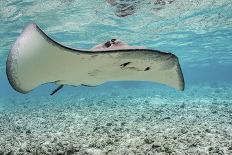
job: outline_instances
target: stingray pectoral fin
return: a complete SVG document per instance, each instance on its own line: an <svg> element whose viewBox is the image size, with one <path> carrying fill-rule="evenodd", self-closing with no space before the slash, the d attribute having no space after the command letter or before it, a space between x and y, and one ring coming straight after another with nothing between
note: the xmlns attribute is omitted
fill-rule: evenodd
<svg viewBox="0 0 232 155"><path fill-rule="evenodd" d="M79 50L67 47L58 43L50 38L35 24L31 24L26 27L12 47L8 56L6 70L7 76L10 83L15 90L22 93L27 93L42 84L54 82L60 85L72 85L77 86L83 84L91 86L95 86L103 83L109 81L133 80L157 82L168 85L176 88L180 90L184 90L184 80L179 63L178 59L174 54L146 49L127 49L104 51L100 51L96 52Z"/></svg>

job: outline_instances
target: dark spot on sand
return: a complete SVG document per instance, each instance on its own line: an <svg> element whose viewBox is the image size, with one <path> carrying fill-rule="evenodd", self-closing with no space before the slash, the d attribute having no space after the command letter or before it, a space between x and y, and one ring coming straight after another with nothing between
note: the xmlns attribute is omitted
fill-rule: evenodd
<svg viewBox="0 0 232 155"><path fill-rule="evenodd" d="M145 103L149 103L149 101L147 100L145 100Z"/></svg>
<svg viewBox="0 0 232 155"><path fill-rule="evenodd" d="M68 155L72 155L77 151L75 151L71 149L69 150L67 150L66 154Z"/></svg>
<svg viewBox="0 0 232 155"><path fill-rule="evenodd" d="M31 134L31 130L27 130L26 133L27 135Z"/></svg>
<svg viewBox="0 0 232 155"><path fill-rule="evenodd" d="M229 148L228 146L228 150L232 150L232 144Z"/></svg>
<svg viewBox="0 0 232 155"><path fill-rule="evenodd" d="M105 142L109 145L113 145L115 143L110 139L109 139Z"/></svg>
<svg viewBox="0 0 232 155"><path fill-rule="evenodd" d="M172 150L168 147L164 147L164 152L168 153L169 154L173 153L172 152Z"/></svg>
<svg viewBox="0 0 232 155"><path fill-rule="evenodd" d="M213 149L213 147L210 147L209 146L208 151L212 151Z"/></svg>
<svg viewBox="0 0 232 155"><path fill-rule="evenodd" d="M189 131L188 130L183 128L179 131L183 134L185 134Z"/></svg>
<svg viewBox="0 0 232 155"><path fill-rule="evenodd" d="M121 122L121 126L124 126L126 123L127 122Z"/></svg>
<svg viewBox="0 0 232 155"><path fill-rule="evenodd" d="M23 152L25 151L21 148L20 147L18 151L22 153Z"/></svg>
<svg viewBox="0 0 232 155"><path fill-rule="evenodd" d="M185 108L185 103L183 102L180 106L180 108Z"/></svg>
<svg viewBox="0 0 232 155"><path fill-rule="evenodd" d="M224 154L223 149L222 151L219 147L215 146L217 147L210 147L208 148L209 154L213 154L222 155Z"/></svg>
<svg viewBox="0 0 232 155"><path fill-rule="evenodd" d="M161 146L157 144L153 144L152 147L154 149L160 148Z"/></svg>
<svg viewBox="0 0 232 155"><path fill-rule="evenodd" d="M112 123L107 123L106 126L112 126Z"/></svg>
<svg viewBox="0 0 232 155"><path fill-rule="evenodd" d="M10 151L5 154L7 155L13 155L13 153L14 152Z"/></svg>
<svg viewBox="0 0 232 155"><path fill-rule="evenodd" d="M155 141L154 140L147 138L145 138L144 141L146 144L151 144Z"/></svg>
<svg viewBox="0 0 232 155"><path fill-rule="evenodd" d="M113 128L114 133L115 132L119 132L123 130L123 128L119 127L115 127L117 128Z"/></svg>
<svg viewBox="0 0 232 155"><path fill-rule="evenodd" d="M164 117L163 120L167 120L171 119L171 117Z"/></svg>
<svg viewBox="0 0 232 155"><path fill-rule="evenodd" d="M210 133L211 132L210 129L205 129L205 132Z"/></svg>
<svg viewBox="0 0 232 155"><path fill-rule="evenodd" d="M215 110L212 110L211 112L212 114L216 114L219 113Z"/></svg>
<svg viewBox="0 0 232 155"><path fill-rule="evenodd" d="M96 131L102 128L98 126L94 128L93 131Z"/></svg>

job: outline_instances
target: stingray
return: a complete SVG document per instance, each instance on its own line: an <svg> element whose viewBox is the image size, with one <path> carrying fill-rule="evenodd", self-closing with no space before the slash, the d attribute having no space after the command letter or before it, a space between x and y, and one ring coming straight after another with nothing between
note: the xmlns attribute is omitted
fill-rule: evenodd
<svg viewBox="0 0 232 155"><path fill-rule="evenodd" d="M27 25L13 45L9 53L6 64L6 71L9 82L15 90L21 93L28 93L40 85L48 83L55 83L59 87L50 94L53 95L65 85L77 86L80 85L88 87L94 87L108 81L147 81L164 84L165 85L170 86L182 91L184 90L184 79L177 56L171 53L154 50L139 46L131 46L124 42L118 39L112 39L104 43L98 45L88 50L84 49L76 49L62 45L49 37L34 23Z"/></svg>

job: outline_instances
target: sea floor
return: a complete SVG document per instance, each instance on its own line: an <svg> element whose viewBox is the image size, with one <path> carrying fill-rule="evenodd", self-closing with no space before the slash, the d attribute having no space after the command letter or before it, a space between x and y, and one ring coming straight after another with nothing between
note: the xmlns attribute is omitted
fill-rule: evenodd
<svg viewBox="0 0 232 155"><path fill-rule="evenodd" d="M26 154L43 155L43 154L66 155L146 155L232 155L232 85L225 84L221 85L216 84L208 85L198 84L190 86L182 93L169 88L159 89L152 87L137 85L139 86L111 86L95 88L78 88L71 92L65 93L60 92L54 96L40 96L34 97L26 95L19 98L11 96L11 100L2 97L0 107L0 155Z"/></svg>

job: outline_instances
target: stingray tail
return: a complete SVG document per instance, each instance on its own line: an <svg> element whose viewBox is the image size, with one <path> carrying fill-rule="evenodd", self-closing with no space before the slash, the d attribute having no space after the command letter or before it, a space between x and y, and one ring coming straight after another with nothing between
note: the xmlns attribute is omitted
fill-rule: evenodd
<svg viewBox="0 0 232 155"><path fill-rule="evenodd" d="M50 95L51 95L51 96L55 94L57 92L65 86L63 85L58 86Z"/></svg>

